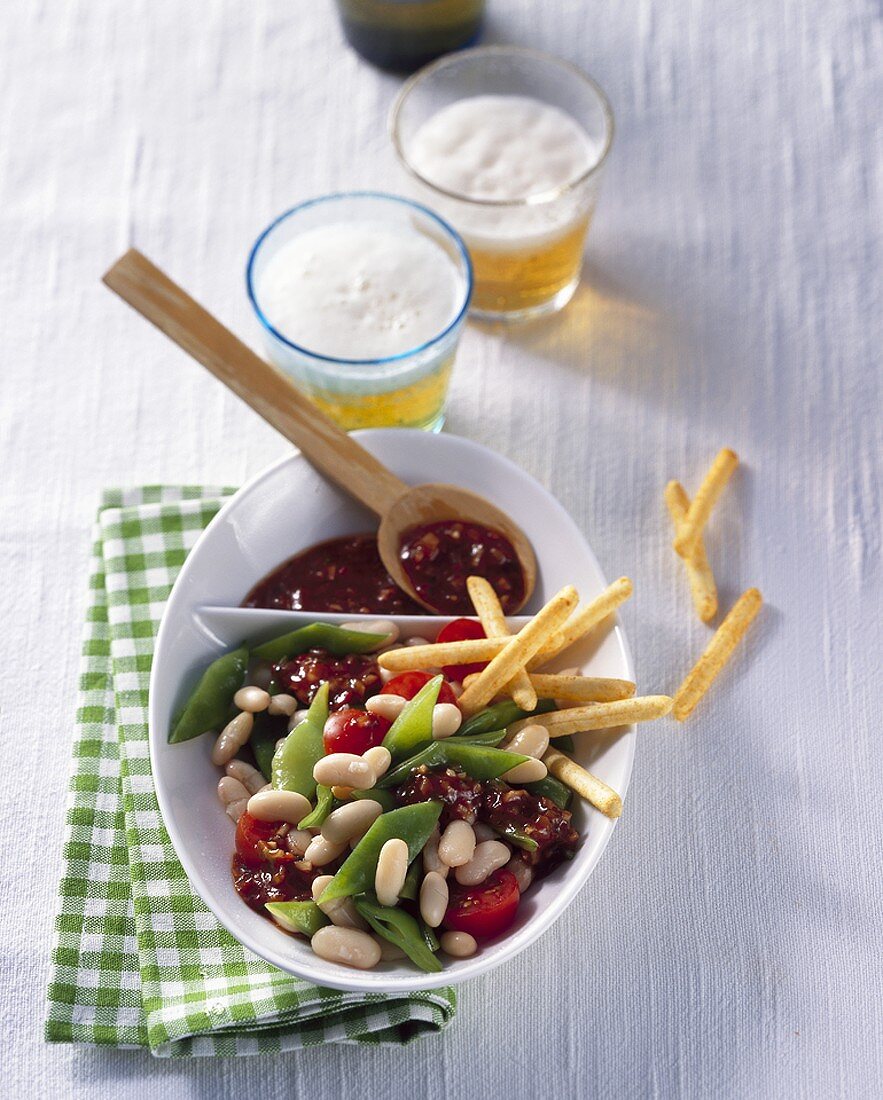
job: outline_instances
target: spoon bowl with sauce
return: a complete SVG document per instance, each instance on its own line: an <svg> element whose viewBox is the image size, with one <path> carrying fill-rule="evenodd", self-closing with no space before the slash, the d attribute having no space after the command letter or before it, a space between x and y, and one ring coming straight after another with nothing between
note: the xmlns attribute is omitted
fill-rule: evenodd
<svg viewBox="0 0 883 1100"><path fill-rule="evenodd" d="M409 487L319 410L278 370L266 363L137 250L130 250L104 275L104 283L211 372L298 448L315 468L379 516L378 547L383 564L397 585L416 602L435 613L470 613L464 585L469 574L486 575L496 589L506 614L514 614L530 599L536 580L536 559L529 540L507 514L476 493L441 483Z"/></svg>

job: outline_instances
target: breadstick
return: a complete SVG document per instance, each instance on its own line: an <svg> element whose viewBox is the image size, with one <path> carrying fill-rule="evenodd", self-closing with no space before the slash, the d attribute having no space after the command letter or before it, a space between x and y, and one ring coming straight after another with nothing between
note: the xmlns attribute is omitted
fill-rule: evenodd
<svg viewBox="0 0 883 1100"><path fill-rule="evenodd" d="M680 526L673 544L675 551L685 559L693 555L696 543L720 495L738 464L738 457L731 449L725 448L718 453L690 505L684 521Z"/></svg>
<svg viewBox="0 0 883 1100"><path fill-rule="evenodd" d="M551 774L565 784L607 816L614 819L622 814L622 799L615 791L591 773L584 769L569 757L551 746L543 756L543 761Z"/></svg>
<svg viewBox="0 0 883 1100"><path fill-rule="evenodd" d="M690 585L694 605L701 620L708 623L717 612L718 602L715 579L708 560L703 538L700 534L695 544L692 554L683 559ZM686 518L690 504L688 495L679 481L673 480L668 483L665 490L665 500L677 533Z"/></svg>
<svg viewBox="0 0 883 1100"><path fill-rule="evenodd" d="M510 634L500 602L494 589L485 578L475 576L467 577L467 589L477 615L488 637L509 637ZM515 703L523 710L532 711L537 705L537 695L525 669L521 669L504 688L504 692L511 695Z"/></svg>

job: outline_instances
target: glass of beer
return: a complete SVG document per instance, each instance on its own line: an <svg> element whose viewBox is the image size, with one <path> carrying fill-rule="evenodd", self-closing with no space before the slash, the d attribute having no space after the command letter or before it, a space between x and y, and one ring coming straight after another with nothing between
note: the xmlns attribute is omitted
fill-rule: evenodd
<svg viewBox="0 0 883 1100"><path fill-rule="evenodd" d="M404 85L390 112L390 132L398 157L409 178L411 191L454 225L467 243L474 267L473 315L483 319L520 320L559 310L570 300L579 282L584 244L613 136L613 114L604 92L590 77L565 62L533 50L497 46L472 49L446 57L422 69Z"/></svg>
<svg viewBox="0 0 883 1100"><path fill-rule="evenodd" d="M302 203L278 217L257 239L247 264L247 288L269 358L301 387L314 403L346 429L394 426L439 430L442 425L449 381L470 298L472 279L468 253L460 237L437 214L407 199L382 193L356 192L328 195Z"/></svg>

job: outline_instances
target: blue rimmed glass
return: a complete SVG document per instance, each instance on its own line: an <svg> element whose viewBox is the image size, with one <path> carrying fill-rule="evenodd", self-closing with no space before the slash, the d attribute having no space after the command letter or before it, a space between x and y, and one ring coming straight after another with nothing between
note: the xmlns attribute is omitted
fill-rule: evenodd
<svg viewBox="0 0 883 1100"><path fill-rule="evenodd" d="M471 296L473 280L469 255L459 235L431 210L410 200L380 192L353 192L328 195L301 203L278 217L261 233L250 252L246 275L248 296L260 322L266 351L273 363L292 377L314 402L345 429L392 426L413 427L436 431L441 429L450 375ZM463 297L453 319L435 336L415 348L382 358L346 359L322 354L318 349L305 348L272 324L261 307L259 287L263 270L278 250L298 235L321 226L364 223L385 224L418 233L440 246L462 279Z"/></svg>

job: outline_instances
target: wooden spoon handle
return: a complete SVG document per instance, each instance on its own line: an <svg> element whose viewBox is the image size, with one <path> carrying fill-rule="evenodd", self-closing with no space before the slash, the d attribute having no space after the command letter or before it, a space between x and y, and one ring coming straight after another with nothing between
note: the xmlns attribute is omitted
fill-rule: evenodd
<svg viewBox="0 0 883 1100"><path fill-rule="evenodd" d="M408 487L313 404L284 374L265 362L136 249L122 256L102 277L105 284L198 361L305 454L309 461L325 475L380 516Z"/></svg>

